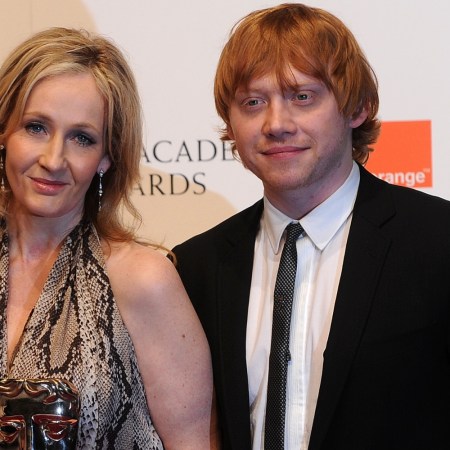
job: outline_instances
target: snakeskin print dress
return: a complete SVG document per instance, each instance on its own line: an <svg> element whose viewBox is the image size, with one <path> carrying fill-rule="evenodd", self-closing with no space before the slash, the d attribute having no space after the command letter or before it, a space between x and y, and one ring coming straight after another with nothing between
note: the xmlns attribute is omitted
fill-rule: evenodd
<svg viewBox="0 0 450 450"><path fill-rule="evenodd" d="M30 316L9 368L7 364L6 322L6 307L8 296L8 238L5 223L0 226L0 345L1 356L0 377L5 378L63 378L73 382L80 392L81 408L78 434L77 449L152 450L164 448L152 424L132 342L119 313L106 272L103 253L96 233L91 224L81 222L67 237L56 261L51 270L42 292Z"/></svg>

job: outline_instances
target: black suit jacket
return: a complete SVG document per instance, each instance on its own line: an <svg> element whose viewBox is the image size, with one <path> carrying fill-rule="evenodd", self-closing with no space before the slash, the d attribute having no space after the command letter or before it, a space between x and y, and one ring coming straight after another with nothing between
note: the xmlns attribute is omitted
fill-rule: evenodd
<svg viewBox="0 0 450 450"><path fill-rule="evenodd" d="M450 301L450 202L413 190L387 184L360 168L361 179L349 234L330 332L324 356L323 372L309 450L360 450L437 450L450 448L450 335L449 331ZM178 261L178 270L204 327L211 347L217 397L224 449L250 450L249 401L245 350L247 314L252 270L254 242L264 204L259 202L206 232L174 248Z"/></svg>

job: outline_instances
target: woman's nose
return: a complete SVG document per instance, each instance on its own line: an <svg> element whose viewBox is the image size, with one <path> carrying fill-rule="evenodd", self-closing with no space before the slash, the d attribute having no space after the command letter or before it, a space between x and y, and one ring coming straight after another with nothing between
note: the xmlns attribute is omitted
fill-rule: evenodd
<svg viewBox="0 0 450 450"><path fill-rule="evenodd" d="M56 171L61 169L65 167L66 162L65 151L65 144L64 139L58 136L52 136L45 145L45 147L42 152L39 162L43 166L50 171Z"/></svg>

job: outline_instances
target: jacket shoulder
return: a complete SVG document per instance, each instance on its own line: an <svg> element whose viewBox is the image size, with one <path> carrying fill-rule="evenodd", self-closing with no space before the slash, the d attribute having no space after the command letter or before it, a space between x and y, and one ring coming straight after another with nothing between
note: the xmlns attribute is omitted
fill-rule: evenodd
<svg viewBox="0 0 450 450"><path fill-rule="evenodd" d="M362 213L365 217L370 218L375 222L381 217L388 218L395 217L410 221L412 224L417 222L434 220L440 216L444 222L449 223L450 219L450 201L440 197L411 188L391 184L378 178L362 167L360 185L354 211L358 214Z"/></svg>
<svg viewBox="0 0 450 450"><path fill-rule="evenodd" d="M195 236L176 246L173 250L175 254L182 253L191 249L197 249L205 247L211 248L211 246L220 247L226 241L236 241L251 236L255 236L259 226L259 223L263 209L263 201L259 200L258 202L225 220L212 228Z"/></svg>

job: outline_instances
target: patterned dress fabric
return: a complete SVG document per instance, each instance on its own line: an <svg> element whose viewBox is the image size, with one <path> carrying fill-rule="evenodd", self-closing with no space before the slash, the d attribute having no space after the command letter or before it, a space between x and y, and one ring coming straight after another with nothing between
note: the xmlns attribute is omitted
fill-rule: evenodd
<svg viewBox="0 0 450 450"><path fill-rule="evenodd" d="M77 449L154 450L163 449L163 445L152 423L146 401L145 393L132 342L118 310L106 271L103 253L95 229L91 223L81 222L67 237L51 270L42 292L30 316L9 367L7 361L6 307L8 298L8 237L4 221L0 226L0 377L5 378L63 378L72 382L80 392L81 408L78 434Z"/></svg>

